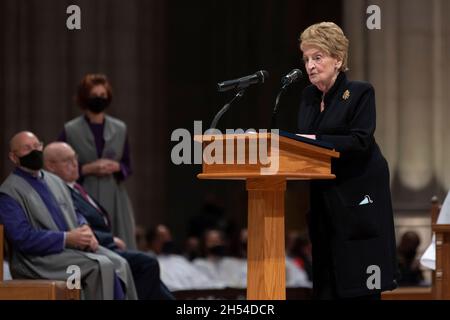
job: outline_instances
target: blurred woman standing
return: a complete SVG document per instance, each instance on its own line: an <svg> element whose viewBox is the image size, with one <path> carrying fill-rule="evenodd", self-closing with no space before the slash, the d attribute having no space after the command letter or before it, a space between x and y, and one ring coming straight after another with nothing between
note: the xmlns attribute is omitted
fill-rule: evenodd
<svg viewBox="0 0 450 320"><path fill-rule="evenodd" d="M126 125L123 121L107 115L105 111L112 101L112 88L106 76L102 74L86 74L78 86L76 101L83 112L82 115L65 123L63 131L58 140L69 143L77 154L80 167L80 183L111 216L112 231L114 235L124 240L128 249L136 249L134 232L135 224L133 211L124 183L131 173L130 151Z"/></svg>

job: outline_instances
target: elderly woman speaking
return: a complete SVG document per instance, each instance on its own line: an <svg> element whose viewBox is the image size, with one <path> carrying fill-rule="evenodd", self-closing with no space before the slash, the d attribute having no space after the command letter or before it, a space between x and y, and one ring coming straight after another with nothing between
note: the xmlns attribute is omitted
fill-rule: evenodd
<svg viewBox="0 0 450 320"><path fill-rule="evenodd" d="M373 87L367 82L347 80L346 73L349 42L340 27L330 22L322 22L309 27L301 34L300 45L306 70L312 85L304 89L298 116L298 130L301 135L314 139L331 143L342 156L331 164L336 180L312 182L310 194L310 209L308 215L309 230L313 249L313 291L315 299L339 299L344 298L379 299L382 291L395 289L396 285L397 272L395 235L390 190L388 165L375 141L374 134L376 125L375 96Z"/></svg>

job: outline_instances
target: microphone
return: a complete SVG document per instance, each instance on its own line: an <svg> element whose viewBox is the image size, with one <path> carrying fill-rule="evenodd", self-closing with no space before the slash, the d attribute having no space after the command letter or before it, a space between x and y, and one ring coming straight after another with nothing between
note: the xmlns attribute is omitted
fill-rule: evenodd
<svg viewBox="0 0 450 320"><path fill-rule="evenodd" d="M297 69L293 69L292 71L282 78L282 84L283 86L287 86L299 80L303 75L301 70Z"/></svg>
<svg viewBox="0 0 450 320"><path fill-rule="evenodd" d="M218 83L218 91L220 92L224 92L229 90L236 89L241 90L246 88L253 84L262 83L264 83L267 78L268 80L269 74L266 70L261 70L253 74L237 79L233 80L230 80Z"/></svg>
<svg viewBox="0 0 450 320"><path fill-rule="evenodd" d="M286 91L288 86L294 82L298 81L302 76L302 71L298 69L294 69L282 78L282 87L279 92L277 96L275 101L275 105L273 110L271 124L271 128L274 129L277 127L277 116L279 108L279 104L282 94Z"/></svg>

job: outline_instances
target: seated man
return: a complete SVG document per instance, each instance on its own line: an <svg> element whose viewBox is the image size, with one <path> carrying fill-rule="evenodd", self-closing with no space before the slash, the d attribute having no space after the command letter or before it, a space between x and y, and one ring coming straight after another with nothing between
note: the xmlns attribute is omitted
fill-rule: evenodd
<svg viewBox="0 0 450 320"><path fill-rule="evenodd" d="M150 249L149 253L156 255L158 261L160 266L161 274L161 278L168 287L173 291L199 289L222 289L224 286L211 281L207 276L196 269L189 260L187 260L184 256L174 253L176 252L170 229L164 225L160 224L155 227L150 228L146 235L147 241Z"/></svg>
<svg viewBox="0 0 450 320"><path fill-rule="evenodd" d="M217 229L207 229L204 234L202 241L202 246L204 249L205 258L197 258L193 260L193 265L203 274L204 274L213 282L217 284L222 284L226 287L235 288L245 288L247 279L247 269L246 260L238 259L227 255L228 245L228 241L222 231Z"/></svg>
<svg viewBox="0 0 450 320"><path fill-rule="evenodd" d="M32 132L20 132L11 139L9 158L14 163L15 169L0 186L0 221L4 226L5 234L10 243L11 255L10 267L13 278L48 279L66 281L69 276L67 272L68 267L74 265L79 267L82 297L86 299L137 299L136 291L127 261L115 253L99 245L92 231L83 217L76 214L69 192L62 180L50 173L42 170L43 164L42 144Z"/></svg>
<svg viewBox="0 0 450 320"><path fill-rule="evenodd" d="M423 273L420 267L420 261L416 258L418 249L420 245L421 241L418 233L414 231L406 231L402 236L399 244L397 248L398 256L397 254L400 274L398 281L399 286L418 286L424 284L424 278Z"/></svg>
<svg viewBox="0 0 450 320"><path fill-rule="evenodd" d="M82 186L76 183L79 177L79 172L76 154L70 145L62 142L55 142L48 145L44 151L44 160L46 169L57 175L66 183L71 194L74 206L77 212L85 218L93 229L96 236L101 245L113 250L127 260L131 268L139 299L173 299L172 295L160 279L160 272L158 262L155 258L138 251L129 250L125 250L125 245L121 239L113 237L111 231L108 213L93 199L89 196Z"/></svg>

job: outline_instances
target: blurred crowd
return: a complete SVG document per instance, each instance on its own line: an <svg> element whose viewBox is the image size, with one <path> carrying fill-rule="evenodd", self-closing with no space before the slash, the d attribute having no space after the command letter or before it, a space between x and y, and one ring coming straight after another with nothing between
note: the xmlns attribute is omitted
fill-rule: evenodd
<svg viewBox="0 0 450 320"><path fill-rule="evenodd" d="M146 230L138 225L136 229L136 241L139 250L155 255L160 265L161 279L171 291L183 290L237 288L246 288L247 284L247 229L241 229L234 238L221 228L206 227L203 231L199 229L200 236L196 234L189 235L181 246L176 245L169 227L163 224L159 224ZM306 235L295 231L289 233L286 240L286 287L312 287L311 276L311 247Z"/></svg>

